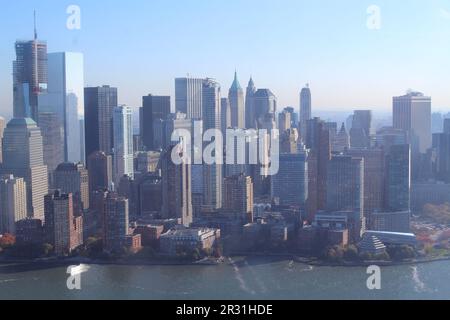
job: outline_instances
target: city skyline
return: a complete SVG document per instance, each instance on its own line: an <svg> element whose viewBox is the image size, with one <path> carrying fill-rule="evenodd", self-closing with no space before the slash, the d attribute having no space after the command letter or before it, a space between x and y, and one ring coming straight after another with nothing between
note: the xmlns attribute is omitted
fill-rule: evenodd
<svg viewBox="0 0 450 320"><path fill-rule="evenodd" d="M285 0L279 3L259 1L258 10L254 11L254 1L239 4L240 11L232 12L225 4L195 1L188 4L153 1L151 5L137 0L134 6L124 7L122 3L106 7L86 1L77 2L81 10L81 30L69 30L66 26L68 3L50 4L47 0L33 6L37 11L38 39L48 41L48 52L82 52L85 57L85 86L100 86L106 83L118 87L121 93L120 103L136 107L141 105L141 96L148 94L174 96L173 78L189 75L193 77L211 77L217 79L225 92L233 83L233 71L237 70L240 81L245 84L251 75L258 88L270 88L278 98L280 111L286 106L299 107L298 95L304 84L310 83L313 94L313 110L349 111L353 109L371 109L375 112L389 112L393 96L401 95L409 88L421 91L433 98L433 111L450 106L450 101L446 94L446 75L444 71L449 64L446 54L450 49L449 45L441 40L450 34L450 25L444 1L435 1L425 4L421 1L410 1L407 6L377 0L381 13L381 30L370 30L366 25L369 15L366 9L373 3L366 1L351 1L339 5L327 0L321 6ZM14 58L14 42L18 39L32 39L33 13L28 2L7 5L0 15L5 24L13 19L18 28L4 28L0 33L2 40L0 58L1 69L10 71L0 74L0 114L10 119L12 112L12 62ZM127 50L115 50L114 45L126 38ZM224 46L235 46L237 50L218 50ZM213 16L206 14L212 10L218 14ZM107 18L100 20L95 18L102 14ZM204 28L217 22L214 28ZM408 55L403 54L407 45ZM269 17L273 23L265 23ZM340 18L345 12L347 19ZM350 96L347 88L352 88ZM98 47L99 38L103 40ZM210 39L202 42L203 37ZM118 24L113 21L125 21ZM149 33L144 30L156 30Z"/></svg>

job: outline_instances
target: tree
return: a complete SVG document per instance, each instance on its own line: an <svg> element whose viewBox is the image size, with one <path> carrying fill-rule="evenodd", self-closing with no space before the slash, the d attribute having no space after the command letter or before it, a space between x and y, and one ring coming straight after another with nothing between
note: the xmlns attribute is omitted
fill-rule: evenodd
<svg viewBox="0 0 450 320"><path fill-rule="evenodd" d="M54 248L51 244L47 243L44 243L42 246L42 255L47 257L53 253Z"/></svg>
<svg viewBox="0 0 450 320"><path fill-rule="evenodd" d="M344 254L344 258L349 261L354 261L358 260L359 256L358 254L358 250L356 246L354 245L350 245L345 249Z"/></svg>
<svg viewBox="0 0 450 320"><path fill-rule="evenodd" d="M1 237L0 238L0 248L5 249L9 248L15 245L16 241L16 239L13 235L9 234L5 234Z"/></svg>

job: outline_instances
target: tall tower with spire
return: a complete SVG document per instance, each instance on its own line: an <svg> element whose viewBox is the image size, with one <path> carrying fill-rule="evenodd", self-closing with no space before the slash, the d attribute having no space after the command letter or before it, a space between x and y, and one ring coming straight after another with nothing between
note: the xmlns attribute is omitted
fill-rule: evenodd
<svg viewBox="0 0 450 320"><path fill-rule="evenodd" d="M254 82L251 76L246 91L245 112L246 129L254 128L255 126L253 104L254 96L257 90L254 83Z"/></svg>
<svg viewBox="0 0 450 320"><path fill-rule="evenodd" d="M37 40L36 13L34 11L34 33L33 40L27 41L19 41L15 42L16 59L13 63L13 113L15 118L31 118L38 122L38 96L47 91L47 85L48 81L47 76L48 69L47 64L47 46L46 42Z"/></svg>
<svg viewBox="0 0 450 320"><path fill-rule="evenodd" d="M237 72L235 72L234 79L233 83L229 91L229 99L231 115L231 126L234 128L238 128L245 129L245 110L244 93L242 87L241 87L237 77Z"/></svg>
<svg viewBox="0 0 450 320"><path fill-rule="evenodd" d="M301 90L300 97L300 133L303 140L305 141L307 133L307 125L308 121L312 119L311 110L311 92L309 86L309 84L305 84L307 85Z"/></svg>

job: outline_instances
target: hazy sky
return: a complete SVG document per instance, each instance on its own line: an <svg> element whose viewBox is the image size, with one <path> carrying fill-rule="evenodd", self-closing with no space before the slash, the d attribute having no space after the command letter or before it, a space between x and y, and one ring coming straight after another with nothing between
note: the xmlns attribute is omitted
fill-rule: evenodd
<svg viewBox="0 0 450 320"><path fill-rule="evenodd" d="M299 89L308 81L311 85L314 109L335 109L372 108L377 111L390 110L392 96L403 94L409 87L432 96L434 109L450 110L450 0L410 0L406 1L386 0L269 0L109 0L57 0L21 0L4 2L0 11L0 115L10 115L12 107L12 61L14 57L14 43L16 39L31 39L33 32L33 9L37 9L39 39L47 40L49 52L78 51L85 54L85 85L109 84L119 87L119 102L137 107L141 102L141 96L147 94L174 95L174 78L187 75L216 78L227 92L237 68L242 87L246 86L251 74L258 88L270 88L278 96L280 108L289 105L298 106ZM67 7L76 3L81 9L81 30L66 29ZM370 30L367 26L367 7L377 5L381 10L381 30Z"/></svg>

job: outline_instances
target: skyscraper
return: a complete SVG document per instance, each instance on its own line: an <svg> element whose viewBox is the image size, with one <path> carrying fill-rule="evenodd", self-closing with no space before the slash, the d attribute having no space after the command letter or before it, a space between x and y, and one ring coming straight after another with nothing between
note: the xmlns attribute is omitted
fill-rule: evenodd
<svg viewBox="0 0 450 320"><path fill-rule="evenodd" d="M84 133L84 62L83 53L66 52L48 54L48 89L46 93L39 96L39 112L54 113L57 117L57 123L61 128L64 140L62 146L64 153L64 161L71 162L85 162ZM41 120L39 120L39 126L41 126Z"/></svg>
<svg viewBox="0 0 450 320"><path fill-rule="evenodd" d="M254 118L253 113L253 99L254 95L257 91L252 78L250 78L246 91L245 108L245 115L246 127L247 129L254 128L255 128Z"/></svg>
<svg viewBox="0 0 450 320"><path fill-rule="evenodd" d="M221 130L223 134L225 134L227 129L232 127L231 126L231 119L230 100L227 98L222 98L221 101Z"/></svg>
<svg viewBox="0 0 450 320"><path fill-rule="evenodd" d="M251 116L251 122L256 124L251 128L259 128L263 127L267 115L272 115L272 120L275 120L275 115L277 108L277 99L270 89L258 89L254 95L252 99L252 103L253 111L250 116Z"/></svg>
<svg viewBox="0 0 450 320"><path fill-rule="evenodd" d="M372 112L369 110L355 110L353 116L352 127L350 131L350 140L352 148L369 148L370 146L371 131L372 121Z"/></svg>
<svg viewBox="0 0 450 320"><path fill-rule="evenodd" d="M88 172L81 163L76 164L74 163L61 163L54 172L54 187L63 193L72 194L73 198L74 214L77 216L82 215L83 211L88 209L90 204L89 201L89 177Z"/></svg>
<svg viewBox="0 0 450 320"><path fill-rule="evenodd" d="M411 150L413 157L416 157L418 153L426 153L432 144L431 131L431 98L419 92L410 92L403 96L393 98L393 120L394 128L401 129L407 132L409 136L411 144Z"/></svg>
<svg viewBox="0 0 450 320"><path fill-rule="evenodd" d="M112 156L108 155L107 156L104 152L98 151L91 154L88 158L89 182L90 196L94 192L100 190L107 190L111 187L112 183Z"/></svg>
<svg viewBox="0 0 450 320"><path fill-rule="evenodd" d="M44 164L47 166L50 176L59 164L64 162L65 157L64 154L64 129L59 123L59 119L57 113L47 112L39 112L39 127L42 133L43 145Z"/></svg>
<svg viewBox="0 0 450 320"><path fill-rule="evenodd" d="M115 183L118 184L123 175L127 175L132 179L134 176L133 149L133 132L132 111L130 107L122 106L120 107L116 107L114 111L113 122L114 159Z"/></svg>
<svg viewBox="0 0 450 320"><path fill-rule="evenodd" d="M72 194L64 194L57 190L52 194L45 196L45 228L49 243L54 246L54 251L57 256L63 256L69 254L83 243L83 219L81 216L75 217L73 210L73 201Z"/></svg>
<svg viewBox="0 0 450 320"><path fill-rule="evenodd" d="M305 139L307 132L307 123L312 117L312 111L311 92L309 87L309 83L301 90L300 97L300 134L303 140L304 139Z"/></svg>
<svg viewBox="0 0 450 320"><path fill-rule="evenodd" d="M286 110L282 110L284 111L280 113L278 117L278 129L279 129L281 133L291 128L292 120L291 118L292 114L288 111Z"/></svg>
<svg viewBox="0 0 450 320"><path fill-rule="evenodd" d="M307 153L304 147L298 153L292 154L281 154L279 159L280 167L278 174L272 177L271 182L271 195L272 199L278 200L280 205L295 206L305 210L306 206L306 201L308 197L308 174Z"/></svg>
<svg viewBox="0 0 450 320"><path fill-rule="evenodd" d="M203 128L204 132L211 129L216 129L220 130L221 124L220 115L221 117L221 89L219 84L215 81L211 79L204 80L202 92L203 96L202 107L203 105ZM218 209L222 207L222 177L223 167L220 163L208 164L204 163L203 168L204 188L203 192L204 200L204 205L212 209ZM217 152L222 152L222 150L218 150L216 149L213 156L217 156Z"/></svg>
<svg viewBox="0 0 450 320"><path fill-rule="evenodd" d="M105 207L105 213L103 230L104 234L103 238L104 240L104 250L108 252L121 252L126 244L127 237L129 234L129 208L128 199L121 197L114 193L109 193L106 200Z"/></svg>
<svg viewBox="0 0 450 320"><path fill-rule="evenodd" d="M229 99L231 115L231 127L236 128L245 129L245 109L244 92L238 80L237 76L237 72L235 72L234 80L230 89L228 97Z"/></svg>
<svg viewBox="0 0 450 320"><path fill-rule="evenodd" d="M142 141L147 150L158 150L163 147L159 143L155 143L155 132L154 123L157 121L165 120L170 113L170 96L157 96L149 95L143 97L142 117L141 121L142 127Z"/></svg>
<svg viewBox="0 0 450 320"><path fill-rule="evenodd" d="M23 178L26 183L27 191L27 206L28 216L37 219L44 220L44 197L48 192L48 183L47 168L44 164L43 157L43 144L40 130L32 119L28 118L15 118L9 122L4 132L3 145L3 155L4 159L2 173L11 174L18 178Z"/></svg>
<svg viewBox="0 0 450 320"><path fill-rule="evenodd" d="M35 28L34 40L28 41L19 41L15 42L16 59L13 63L13 112L15 118L31 118L38 122L38 96L47 90L47 43L37 39L37 33Z"/></svg>
<svg viewBox="0 0 450 320"><path fill-rule="evenodd" d="M247 215L247 221L252 223L253 219L253 207L254 203L253 194L253 185L251 177L241 174L225 178L224 183L224 210L229 210L233 212Z"/></svg>
<svg viewBox="0 0 450 320"><path fill-rule="evenodd" d="M332 142L332 151L335 152L342 152L350 148L350 138L345 127L346 126L343 122L340 130L337 134L335 138Z"/></svg>
<svg viewBox="0 0 450 320"><path fill-rule="evenodd" d="M2 117L0 117L0 166L3 161L2 152L2 143L3 135L6 124L6 122L4 118Z"/></svg>
<svg viewBox="0 0 450 320"><path fill-rule="evenodd" d="M390 149L386 159L386 176L387 190L386 188L387 209L394 212L406 211L410 211L411 174L411 152L410 145L393 145Z"/></svg>
<svg viewBox="0 0 450 320"><path fill-rule="evenodd" d="M331 149L330 134L324 121L320 120L320 118L314 118L314 119L307 121L307 132L305 142L306 149L310 149L308 160L308 168L309 182L308 186L309 190L308 195L308 215L310 219L313 219L318 209L319 210L325 210L327 187L327 179L328 163L331 157Z"/></svg>
<svg viewBox="0 0 450 320"><path fill-rule="evenodd" d="M161 160L162 184L162 196L163 200L162 211L162 216L165 218L174 218L181 219L181 224L188 227L193 222L192 209L191 167L191 165L183 163L177 166L172 160L172 152L179 152L181 156L184 151L180 145L175 146L170 146L163 154Z"/></svg>
<svg viewBox="0 0 450 320"><path fill-rule="evenodd" d="M184 78L176 78L175 81L176 112L185 113L189 119L193 119L197 120L201 119L203 114L202 107L202 90L204 79Z"/></svg>
<svg viewBox="0 0 450 320"><path fill-rule="evenodd" d="M84 92L85 98L85 139L86 155L87 157L95 151L102 151L109 155L112 154L113 144L113 131L112 127L114 110L118 105L117 89L109 86L104 86L102 87L95 87L85 88Z"/></svg>
<svg viewBox="0 0 450 320"><path fill-rule="evenodd" d="M15 224L16 222L27 218L27 209L26 186L23 178L16 178L12 175L0 177L0 234L4 234L7 233L15 235Z"/></svg>

